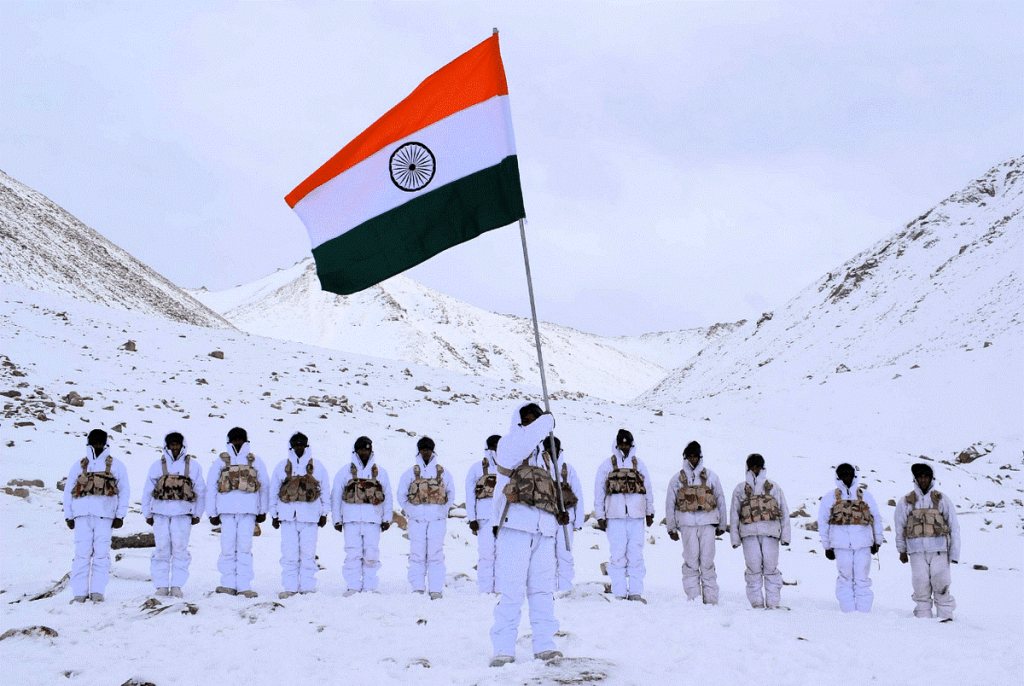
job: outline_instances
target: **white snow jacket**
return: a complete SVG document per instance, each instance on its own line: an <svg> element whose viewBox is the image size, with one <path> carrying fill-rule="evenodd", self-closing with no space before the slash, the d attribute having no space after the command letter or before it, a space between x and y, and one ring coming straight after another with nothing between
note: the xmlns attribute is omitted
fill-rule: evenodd
<svg viewBox="0 0 1024 686"><path fill-rule="evenodd" d="M637 458L637 469L643 478L646 494L635 493L631 494L608 494L606 489L608 477L613 468L612 459L608 458L599 466L595 480L595 493L594 514L597 519L642 518L654 514L654 492L647 467L641 459ZM618 469L633 469L633 459L636 455L636 445L630 447L629 454L624 454L617 448L613 448Z"/></svg>
<svg viewBox="0 0 1024 686"><path fill-rule="evenodd" d="M376 462L375 453L371 452L370 456L365 466L357 453L353 450L350 462L339 470L335 477L331 495L331 507L334 524L359 523L376 523L391 522L393 517L393 498L388 473ZM351 469L354 464L356 468L356 479L373 479L373 468L377 466L377 477L384 495L384 501L376 506L370 503L347 503L343 501L345 487L353 477Z"/></svg>
<svg viewBox="0 0 1024 686"><path fill-rule="evenodd" d="M438 467L442 467L441 475L445 490L447 503L443 504L427 504L415 505L410 503L408 499L410 485L415 478L415 468L411 468L404 473L400 479L396 493L397 500L406 516L410 519L421 521L432 521L446 519L451 508L454 504L454 482L449 470L440 465L438 459L438 454L434 452L429 465L425 464L422 457L417 451L415 458L415 464L419 467L420 477L425 479L436 478Z"/></svg>
<svg viewBox="0 0 1024 686"><path fill-rule="evenodd" d="M863 525L830 525L829 521L832 508L836 501L835 488L824 494L819 505L818 522L820 540L824 549L850 549L855 550L869 547L876 542L880 546L883 542L883 523L881 514L871 493L865 488L862 499L867 503L873 520L871 526ZM849 489L837 478L835 482L842 500L856 500L859 483L859 478L855 476Z"/></svg>
<svg viewBox="0 0 1024 686"><path fill-rule="evenodd" d="M546 467L539 444L554 430L555 420L552 414L543 414L528 426L521 426L519 409L531 403L524 403L513 412L509 432L499 440L496 460L502 468L509 471L522 464L525 458L531 466ZM491 521L500 526L530 533L539 533L544 536L554 537L558 525L555 516L538 508L520 503L508 503L503 490L510 480L507 476L499 474L494 497L494 514ZM560 462L554 463L549 468L553 479L556 469L560 469Z"/></svg>
<svg viewBox="0 0 1024 686"><path fill-rule="evenodd" d="M711 511L687 512L678 512L675 507L676 494L682 486L679 472L675 473L669 483L666 499L666 527L669 532L678 531L681 526L701 526L714 525L718 528L725 529L728 524L728 513L726 499L719 479L715 473L707 469L707 484L711 489L716 500L716 509ZM686 475L689 485L694 485L702 483L699 475L704 466L703 457L697 464L696 468L690 466L689 461L684 459L682 470Z"/></svg>
<svg viewBox="0 0 1024 686"><path fill-rule="evenodd" d="M219 492L217 483L225 463L222 457L215 457L207 474L206 512L209 517L215 517L224 514L265 514L269 509L270 480L264 462L253 454L254 460L253 465L257 472L260 487L257 492L249 493L235 490L224 493ZM230 465L247 465L250 453L250 445L247 441L236 454L233 444L228 443L225 451L230 457Z"/></svg>
<svg viewBox="0 0 1024 686"><path fill-rule="evenodd" d="M65 520L85 516L96 516L109 519L124 519L127 513L130 497L130 486L126 468L120 460L113 458L110 470L117 484L118 494L113 496L90 495L76 498L71 496L77 480L82 473L81 459L75 461L72 465L65 485L63 499L63 508ZM92 446L86 446L85 458L89 460L86 472L106 472L106 461L111 449L108 444L97 456Z"/></svg>
<svg viewBox="0 0 1024 686"><path fill-rule="evenodd" d="M167 473L174 475L184 475L188 443L183 438L183 446L177 458L164 446L161 459L156 460L150 467L141 498L141 509L143 517L147 519L154 515L173 516L188 515L192 517L201 517L205 509L206 491L203 469L194 456L188 456L188 476L191 480L196 498L194 502L182 500L162 500L154 498L153 494L159 480L163 475L163 462L166 461Z"/></svg>
<svg viewBox="0 0 1024 686"><path fill-rule="evenodd" d="M465 484L467 520L489 521L494 517L493 510L493 498L476 499L476 485L484 474L483 459L487 459L488 465L487 474L492 475L498 475L496 463L496 450L485 449L484 458L476 461L471 465L466 477Z"/></svg>
<svg viewBox="0 0 1024 686"><path fill-rule="evenodd" d="M950 531L950 536L906 538L906 526L909 513L912 509L933 508L932 493L935 489L935 481L927 494L922 493L916 482L913 491L917 499L914 505L908 503L905 496L897 499L894 524L896 548L899 553L947 552L951 561L958 562L960 553L960 531L955 508L946 494L942 493L937 508L945 519Z"/></svg>
<svg viewBox="0 0 1024 686"><path fill-rule="evenodd" d="M289 447L288 457L277 465L270 480L268 517L281 520L308 523L317 523L320 517L330 515L331 505L330 477L324 465L313 457L312 448L306 447L301 457L297 457L293 449ZM284 502L280 499L280 490L287 476L286 465L291 464L292 477L299 477L306 474L310 461L313 465L313 478L318 482L320 489L319 497L311 502L300 501Z"/></svg>
<svg viewBox="0 0 1024 686"><path fill-rule="evenodd" d="M779 539L781 544L789 544L791 540L790 520L788 506L781 488L775 481L771 481L770 495L774 497L778 504L781 512L781 519L744 524L740 523L740 510L742 502L747 498L745 486L750 485L753 495L763 494L765 483L769 481L766 469L762 468L756 477L752 471L747 470L744 482L737 485L732 495L730 526L731 540L734 547L740 545L742 538L753 536L767 536Z"/></svg>

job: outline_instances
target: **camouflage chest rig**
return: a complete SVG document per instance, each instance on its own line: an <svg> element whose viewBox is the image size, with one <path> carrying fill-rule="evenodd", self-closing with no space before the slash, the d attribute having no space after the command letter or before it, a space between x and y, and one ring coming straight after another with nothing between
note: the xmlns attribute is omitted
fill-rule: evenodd
<svg viewBox="0 0 1024 686"><path fill-rule="evenodd" d="M104 497L115 496L119 493L116 479L111 471L113 458L109 453L105 461L105 471L99 472L89 472L88 468L90 460L86 457L81 460L82 473L77 478L72 491L72 497L77 498L94 495Z"/></svg>
<svg viewBox="0 0 1024 686"><path fill-rule="evenodd" d="M633 455L631 468L619 467L617 457L614 453L611 457L612 469L608 475L605 485L605 491L607 495L624 494L647 494L643 476L639 471L637 458Z"/></svg>
<svg viewBox="0 0 1024 686"><path fill-rule="evenodd" d="M698 475L701 484L690 485L685 470L681 470L679 474L680 486L675 495L675 510L681 512L710 512L715 510L718 505L713 489L707 485L708 477L706 468L702 468Z"/></svg>
<svg viewBox="0 0 1024 686"><path fill-rule="evenodd" d="M493 498L497 475L489 472L490 461L485 456L482 461L482 467L483 473L474 486L474 497L478 500Z"/></svg>
<svg viewBox="0 0 1024 686"><path fill-rule="evenodd" d="M773 486L770 481L765 481L762 494L754 494L750 483L745 483L745 498L741 501L739 515L740 522L745 525L763 521L774 521L782 519L782 513L778 501L771 493Z"/></svg>
<svg viewBox="0 0 1024 686"><path fill-rule="evenodd" d="M247 464L236 465L231 463L231 457L228 452L222 452L219 457L223 460L224 465L221 469L217 482L217 489L219 493L227 493L231 491L239 491L247 493L257 493L261 487L258 477L258 473L254 465L256 457L251 452L247 457Z"/></svg>
<svg viewBox="0 0 1024 686"><path fill-rule="evenodd" d="M572 510L578 503L578 498L573 491L569 481L567 464L563 462L560 472L561 476L560 485L562 492L562 501L566 511Z"/></svg>
<svg viewBox="0 0 1024 686"><path fill-rule="evenodd" d="M417 463L413 468L415 478L410 482L407 499L410 505L423 505L430 504L443 505L448 502L446 488L442 477L444 470L441 465L437 465L435 478L422 478L420 467Z"/></svg>
<svg viewBox="0 0 1024 686"><path fill-rule="evenodd" d="M906 539L915 538L946 537L950 535L951 531L946 519L939 509L939 504L942 498L942 494L934 490L930 490L931 507L916 508L918 497L916 492L912 492L905 496L905 501L911 508L908 512L904 533Z"/></svg>
<svg viewBox="0 0 1024 686"><path fill-rule="evenodd" d="M559 511L557 485L549 470L544 467L530 465L529 461L534 455L530 455L508 473L509 483L505 485L502 491L507 500L505 512L502 516L503 522L509 504L516 503L537 508L555 516ZM546 452L542 453L546 467L550 462Z"/></svg>
<svg viewBox="0 0 1024 686"><path fill-rule="evenodd" d="M357 478L358 469L355 463L351 463L350 468L351 477L344 487L341 501L351 504L362 504L379 505L384 502L385 498L382 486L378 478L378 468L376 463L371 466L371 479Z"/></svg>
<svg viewBox="0 0 1024 686"><path fill-rule="evenodd" d="M159 500L177 500L191 502L195 502L196 498L193 481L189 476L191 455L184 455L184 475L170 474L168 470L166 455L161 457L162 474L158 479L152 493L153 498Z"/></svg>
<svg viewBox="0 0 1024 686"><path fill-rule="evenodd" d="M285 477L279 489L278 498L282 503L303 502L314 502L320 498L321 490L320 483L315 477L313 459L308 460L304 475L293 476L292 463L290 459L285 462Z"/></svg>
<svg viewBox="0 0 1024 686"><path fill-rule="evenodd" d="M863 498L865 487L861 485L857 487L856 499L842 499L842 489L836 487L835 492L835 501L831 509L828 524L837 526L852 525L872 526L873 518L868 504Z"/></svg>

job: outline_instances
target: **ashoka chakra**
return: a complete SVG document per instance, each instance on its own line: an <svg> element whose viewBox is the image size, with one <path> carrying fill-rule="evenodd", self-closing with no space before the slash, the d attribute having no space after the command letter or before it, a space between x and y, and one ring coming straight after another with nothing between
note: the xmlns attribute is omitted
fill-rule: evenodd
<svg viewBox="0 0 1024 686"><path fill-rule="evenodd" d="M392 181L401 190L411 192L421 190L429 184L435 174L435 159L430 150L422 144L417 142L409 142L399 147L392 155L390 159L390 172Z"/></svg>

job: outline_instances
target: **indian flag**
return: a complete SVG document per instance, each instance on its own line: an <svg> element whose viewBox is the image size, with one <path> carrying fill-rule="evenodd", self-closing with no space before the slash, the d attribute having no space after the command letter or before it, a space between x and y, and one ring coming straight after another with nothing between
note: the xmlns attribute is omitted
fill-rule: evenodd
<svg viewBox="0 0 1024 686"><path fill-rule="evenodd" d="M322 288L341 295L357 292L412 267L449 248L525 217L505 74L499 52L497 33L425 79L407 98L397 104L285 197L307 228Z"/></svg>

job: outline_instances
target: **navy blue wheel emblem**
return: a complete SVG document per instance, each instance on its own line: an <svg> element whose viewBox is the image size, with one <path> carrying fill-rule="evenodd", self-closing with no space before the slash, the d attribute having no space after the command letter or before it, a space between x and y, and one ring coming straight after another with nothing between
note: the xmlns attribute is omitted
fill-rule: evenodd
<svg viewBox="0 0 1024 686"><path fill-rule="evenodd" d="M421 143L415 142L409 142L399 147L392 155L390 159L390 173L393 183L401 190L411 192L421 190L429 184L435 174L435 158L429 149Z"/></svg>

